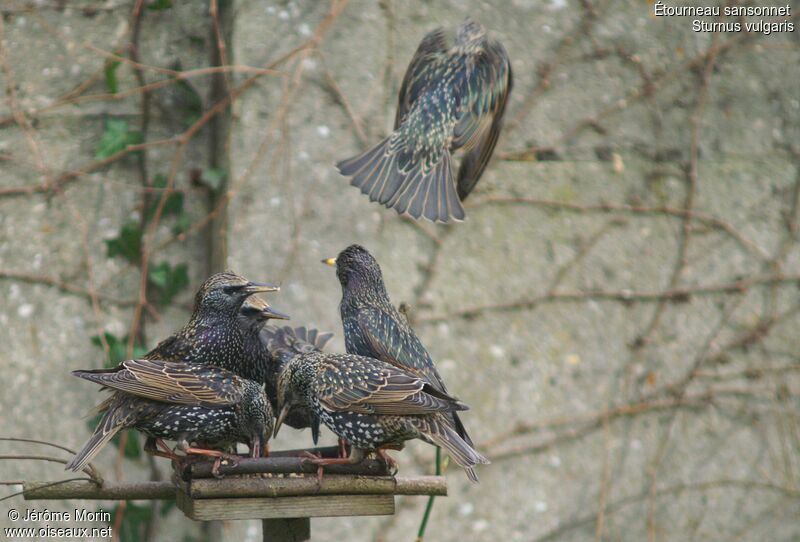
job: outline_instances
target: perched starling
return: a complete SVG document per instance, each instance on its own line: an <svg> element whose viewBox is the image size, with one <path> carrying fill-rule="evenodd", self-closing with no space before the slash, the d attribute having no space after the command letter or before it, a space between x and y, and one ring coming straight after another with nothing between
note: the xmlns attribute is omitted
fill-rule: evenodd
<svg viewBox="0 0 800 542"><path fill-rule="evenodd" d="M278 377L282 367L297 355L322 351L325 345L332 337L333 333L322 333L315 329L308 329L304 327L277 327L269 325L261 331L261 337L268 350L270 371L268 373L269 386L277 390ZM313 411L301 405L294 405L284 417L283 422L296 429L311 428L314 445L318 442L320 421ZM273 409L277 410L277 391L271 397Z"/></svg>
<svg viewBox="0 0 800 542"><path fill-rule="evenodd" d="M253 457L259 457L273 430L273 412L262 385L239 377L230 371L207 365L141 359L125 361L115 368L107 369L73 371L73 375L116 390L99 408L103 416L92 436L83 448L66 467L75 471L81 470L115 434L124 429L135 428L148 436L148 449L153 452L153 442L157 439L177 440L179 449L188 454L195 454L228 457L224 452L195 447L191 443L199 443L210 448L229 448L239 442L248 443Z"/></svg>
<svg viewBox="0 0 800 542"><path fill-rule="evenodd" d="M209 365L229 370L244 378L263 383L266 379L266 367L262 360L266 354L259 336L260 327L270 318L288 318L275 312L263 301L251 300L251 309L246 309L244 313L240 311L246 299L258 292L271 292L279 290L277 286L252 282L231 272L214 274L202 285L195 298L195 308L188 323L179 331L160 343L143 357L149 359ZM256 315L258 308L254 304L264 303L267 311L257 318L248 318L249 311Z"/></svg>
<svg viewBox="0 0 800 542"><path fill-rule="evenodd" d="M332 333L320 333L317 329L295 328L290 335L279 333L279 328L272 326L263 327L269 319L287 319L289 317L274 310L261 298L254 296L246 300L239 313L240 322L251 332L260 333L261 346L257 354L257 364L263 368L265 390L274 410L276 406L278 372L281 364L295 354L310 348L321 350L331 337ZM296 429L311 428L314 445L318 442L320 421L308 411L297 408L285 420L286 424Z"/></svg>
<svg viewBox="0 0 800 542"><path fill-rule="evenodd" d="M471 481L478 482L473 466L489 461L468 444L453 430L447 416L457 410L466 410L466 406L435 388L424 379L380 360L348 354L326 354L317 351L294 356L282 369L278 386L279 415L275 425L275 435L289 411L298 405L310 409L335 433L351 445L351 457L340 459L317 459L313 461L319 465L361 461L365 453L389 448L400 449L407 440L418 438L446 449L458 464L465 469Z"/></svg>
<svg viewBox="0 0 800 542"><path fill-rule="evenodd" d="M448 47L444 32L440 27L424 37L408 67L401 88L393 133L374 147L355 157L340 162L336 165L342 174L351 178L351 184L360 188L370 199L416 219L423 217L436 223L464 219L465 213L460 201L465 199L480 178L492 154L500 132L507 99L512 87L512 71L507 52L498 41L488 39L484 27L468 19L460 27L452 47ZM456 184L452 176L451 153L459 148L464 151Z"/></svg>
<svg viewBox="0 0 800 542"><path fill-rule="evenodd" d="M411 373L423 379L442 394L448 394L447 388L431 357L407 321L392 305L385 287L380 266L371 254L360 245L350 245L334 259L323 260L326 264L336 266L337 275L342 287L343 294L340 306L346 349L348 353L379 359ZM473 445L457 413L450 414L451 426L466 443Z"/></svg>
<svg viewBox="0 0 800 542"><path fill-rule="evenodd" d="M239 311L237 315L241 328L247 333L254 333L258 334L269 320L290 320L289 316L274 309L263 299L257 296L251 296L246 299Z"/></svg>
<svg viewBox="0 0 800 542"><path fill-rule="evenodd" d="M266 379L265 348L259 337L259 332L269 318L289 318L274 310L264 301L256 297L251 298L255 293L278 291L278 286L251 282L231 272L214 274L205 281L196 295L194 311L188 323L179 331L160 343L143 357L151 363L175 363L176 371L193 374L184 367L197 365L198 375L206 368L226 369L261 386ZM95 409L99 412L105 412L103 419L88 442L70 465L80 468L94 456L99 450L117 431L129 427L143 428L137 425L138 421L167 416L177 420L182 414L187 416L186 423L192 425L202 415L209 416L202 409L203 405L172 405L169 399L160 404L128 396L124 389L115 393ZM185 427L176 421L170 424L175 435ZM152 436L146 444L146 449L152 452L155 446ZM78 371L76 375L92 380L87 375L94 371ZM100 371L118 372L125 368L121 365L114 369ZM157 420L165 426L169 419ZM96 380L108 387L116 387Z"/></svg>

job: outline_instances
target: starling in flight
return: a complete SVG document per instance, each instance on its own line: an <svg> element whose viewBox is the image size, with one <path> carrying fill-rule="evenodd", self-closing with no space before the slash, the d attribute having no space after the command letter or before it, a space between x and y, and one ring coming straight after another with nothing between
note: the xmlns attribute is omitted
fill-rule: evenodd
<svg viewBox="0 0 800 542"><path fill-rule="evenodd" d="M424 379L380 360L348 354L328 354L314 351L294 356L282 369L278 385L278 416L275 426L275 435L288 412L297 406L311 409L332 431L351 445L350 458L312 459L319 466L340 463L358 463L367 452L402 448L405 441L418 438L446 449L458 464L466 470L470 480L477 482L474 465L489 462L461 438L452 428L447 415L457 410L466 410L466 406L435 388Z"/></svg>
<svg viewBox="0 0 800 542"><path fill-rule="evenodd" d="M396 310L387 293L379 264L367 250L359 245L351 245L345 249L334 259L323 260L326 264L334 266L343 291L340 307L347 353L379 359L418 376L442 394L447 395L448 390L431 357L405 318ZM452 428L469 446L473 444L457 413L448 416Z"/></svg>
<svg viewBox="0 0 800 542"><path fill-rule="evenodd" d="M465 214L460 200L464 200L480 178L492 154L500 132L507 99L512 87L512 72L509 58L502 44L487 37L486 29L468 18L460 27L453 45L449 47L443 29L436 29L425 36L408 66L401 88L393 133L374 147L355 157L340 162L336 165L343 176L351 177L351 184L361 189L370 199L416 219L423 217L436 223L463 219ZM460 149L464 152L456 183L452 175L451 152Z"/></svg>
<svg viewBox="0 0 800 542"><path fill-rule="evenodd" d="M148 450L154 451L153 443L161 439L176 440L179 449L188 454L210 455L218 458L230 456L226 453L206 448L228 448L241 441L249 445L252 457L259 457L273 430L273 412L262 385L240 377L226 370L211 366L170 361L140 359L125 361L115 368L73 371L73 375L115 390L114 394L99 407L103 417L88 442L66 467L75 471L81 470L113 436L123 429L134 428L148 435ZM191 443L202 443L204 448L195 447ZM157 455L175 456L168 451Z"/></svg>

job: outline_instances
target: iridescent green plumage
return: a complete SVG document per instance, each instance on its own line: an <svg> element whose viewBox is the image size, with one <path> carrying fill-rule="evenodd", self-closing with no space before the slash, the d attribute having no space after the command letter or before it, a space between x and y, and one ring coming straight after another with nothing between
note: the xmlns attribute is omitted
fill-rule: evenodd
<svg viewBox="0 0 800 542"><path fill-rule="evenodd" d="M349 353L365 356L383 361L423 378L442 393L450 394L430 355L406 319L399 314L389 298L378 261L361 245L352 245L341 251L334 261L342 290L340 309L346 348ZM452 429L468 444L473 444L458 414L454 412L449 416Z"/></svg>
<svg viewBox="0 0 800 542"><path fill-rule="evenodd" d="M371 199L417 219L421 217L437 222L463 219L465 215L460 201L466 198L481 176L493 152L500 131L507 98L512 86L512 72L507 53L499 42L488 39L484 27L468 19L460 27L453 46L448 48L443 29L436 29L424 37L407 70L400 92L394 132L376 146L355 157L339 162L337 166L343 175L352 177L351 184L360 188ZM452 175L451 152L459 149L464 151L456 183Z"/></svg>

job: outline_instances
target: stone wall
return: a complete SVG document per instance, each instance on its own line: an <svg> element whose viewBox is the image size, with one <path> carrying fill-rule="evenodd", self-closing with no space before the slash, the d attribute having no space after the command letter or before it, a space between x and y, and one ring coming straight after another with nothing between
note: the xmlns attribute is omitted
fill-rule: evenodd
<svg viewBox="0 0 800 542"><path fill-rule="evenodd" d="M193 290L215 264L207 255L227 240L229 267L256 279L280 281L284 287L272 305L291 314L295 325L307 324L338 333L331 348L343 350L338 312L340 289L333 271L318 262L356 241L368 247L380 261L393 303L408 302L413 322L452 391L472 407L463 417L480 450L493 460L473 486L455 466L447 471L451 496L437 501L426 535L431 540L792 540L800 536L798 392L800 133L798 32L692 32L692 17L656 17L650 2L363 2L236 2L222 7L225 75L200 72L143 93L142 85L173 78L177 60L183 70L207 67L220 41L206 6L184 4L132 16L135 2L85 2L82 7L17 3L1 8L3 105L0 133L0 296L0 374L2 380L0 436L25 436L79 448L89 433L82 416L98 399L89 385L68 376L69 369L102 365L104 353L88 339L103 329L121 338L131 331L139 298L141 262L108 255L107 244L127 221L141 222L143 193L157 200L164 191L142 189L160 173L185 197L181 215L165 214L145 235L145 251L154 264L187 265L190 283L165 305L152 284L143 308L144 342L150 347L187 319ZM424 33L439 25L452 29L469 14L506 45L514 67L515 86L495 158L468 202L466 222L449 227L410 223L366 200L332 166L388 133L404 68ZM392 518L315 519L314 540L413 540L422 515L424 498L398 498L398 513ZM139 132L146 116L145 145L97 158L108 119L126 120L130 131ZM64 478L59 465L0 461L1 480ZM111 447L96 462L110 478L118 465L125 479L147 478L151 471L145 459L117 461ZM396 456L404 473L432 471L433 448L416 442ZM203 532L173 511L157 524L153 540L172 539L175 527L197 537ZM228 225L206 228L207 216L226 197L212 189L227 165ZM205 116L229 115L219 102L233 95L229 133L215 143ZM235 522L222 528L224 539L259 539L257 522ZM308 445L308 435L283 430L273 448ZM30 445L0 442L0 453L42 453ZM19 499L0 502L3 527L7 508L24 506ZM118 77L116 97L109 97L108 71ZM138 43L139 64L131 63L131 42ZM76 503L46 503L50 509L88 505ZM176 235L179 220L194 226Z"/></svg>

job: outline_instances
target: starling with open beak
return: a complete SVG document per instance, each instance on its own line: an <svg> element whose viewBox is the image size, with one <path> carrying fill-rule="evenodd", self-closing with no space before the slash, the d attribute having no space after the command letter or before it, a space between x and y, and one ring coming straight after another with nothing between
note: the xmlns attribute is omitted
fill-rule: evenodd
<svg viewBox="0 0 800 542"><path fill-rule="evenodd" d="M188 323L180 330L160 343L143 357L147 359L205 364L226 369L242 377L258 382L265 382L267 370L262 360L266 354L259 336L260 327L270 318L288 319L286 315L276 312L263 300L250 299L250 308L241 311L246 300L257 293L279 291L279 286L252 282L232 272L214 274L203 283L195 298L195 307Z"/></svg>
<svg viewBox="0 0 800 542"><path fill-rule="evenodd" d="M177 332L160 343L143 357L151 363L174 363L176 368L197 365L197 371L216 368L226 370L261 387L266 379L267 367L264 361L267 354L258 333L269 318L289 318L274 310L264 301L258 298L247 299L257 293L278 291L278 286L252 282L232 272L214 274L206 280L196 294L194 310L188 323ZM91 437L69 466L81 466L90 460L115 433L127 427L139 427L134 423L141 418L168 416L175 419L186 414L188 424L197 422L202 413L208 420L210 415L199 410L205 406L198 404L175 406L169 400L157 405L150 404L156 399L142 402L141 398L131 397L129 391L118 389L94 410L105 415ZM150 435L144 449L153 452L157 441ZM94 371L80 371L78 376L87 379ZM168 426L176 429L184 427L175 421ZM115 369L105 370L113 372L125 368L121 365ZM138 409L146 409L137 414ZM267 398L267 407L271 406Z"/></svg>
<svg viewBox="0 0 800 542"><path fill-rule="evenodd" d="M489 39L483 26L467 18L460 27L452 46L448 45L443 29L437 29L425 35L408 67L401 87L393 134L361 154L337 164L339 171L372 200L417 219L422 217L435 222L463 220L465 214L461 203L473 189L487 165L497 142L508 97L512 87L512 72L508 54L500 42ZM464 151L456 182L453 178L451 152Z"/></svg>

